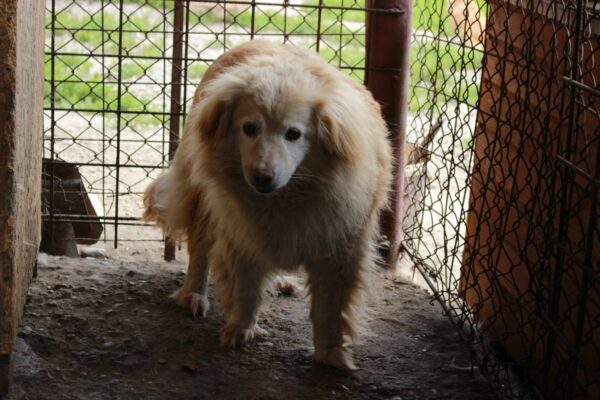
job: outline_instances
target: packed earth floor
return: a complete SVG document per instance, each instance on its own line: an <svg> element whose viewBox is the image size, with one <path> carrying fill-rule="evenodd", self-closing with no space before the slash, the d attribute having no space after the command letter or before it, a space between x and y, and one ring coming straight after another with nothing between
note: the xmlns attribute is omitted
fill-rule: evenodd
<svg viewBox="0 0 600 400"><path fill-rule="evenodd" d="M193 319L191 313L172 304L167 296L183 283L186 266L183 261L174 262L120 261L113 259L74 259L47 256L39 263L37 276L31 285L17 343L15 377L8 400L27 399L285 399L481 399L494 398L489 386L476 369L471 368L468 352L456 331L429 294L419 287L396 279L383 271L376 274L374 295L359 342L353 346L358 371L349 373L314 364L312 359L311 328L308 318L309 297L285 297L272 293L266 295L259 322L270 334L240 349L221 348L218 343L218 331L225 320L213 307L206 318Z"/></svg>

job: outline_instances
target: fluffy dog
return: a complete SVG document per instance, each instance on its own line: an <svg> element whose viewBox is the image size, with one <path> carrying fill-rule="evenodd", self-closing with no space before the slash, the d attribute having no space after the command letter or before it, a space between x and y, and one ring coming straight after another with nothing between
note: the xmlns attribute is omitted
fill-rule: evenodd
<svg viewBox="0 0 600 400"><path fill-rule="evenodd" d="M217 59L207 71L195 94L178 151L171 167L148 187L145 196L145 219L157 222L172 237L187 238L190 260L185 283L173 296L177 304L205 314L209 306L207 291L210 269L214 275L219 306L228 321L220 332L221 345L237 346L250 341L262 330L256 324L265 281L272 275L305 266L311 297L311 316L316 361L345 369L355 369L347 343L356 336L357 312L362 304L366 273L375 261L379 214L386 204L392 169L391 149L379 106L365 88L327 64L316 54L289 46L281 46L262 41L253 41L230 50Z"/></svg>

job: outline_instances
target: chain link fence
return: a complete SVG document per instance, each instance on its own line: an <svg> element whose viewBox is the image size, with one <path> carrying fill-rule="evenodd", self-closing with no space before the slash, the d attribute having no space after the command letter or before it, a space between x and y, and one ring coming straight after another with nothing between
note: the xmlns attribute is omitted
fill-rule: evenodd
<svg viewBox="0 0 600 400"><path fill-rule="evenodd" d="M409 150L405 176L402 264L419 272L417 279L430 288L472 348L474 365L509 397L593 398L600 397L600 284L600 235L598 190L600 186L599 67L600 1L575 0L421 0L414 2L412 59L407 141ZM313 49L362 83L365 73L365 16L370 4L353 0L312 0L279 2L198 0L192 1L144 0L47 0L46 83L44 149L47 199L43 217L46 222L94 223L84 230L116 245L129 240L164 240L160 232L139 222L144 187L170 163L194 88L212 61L229 48L256 37ZM54 184L65 161L78 166L79 178L71 172L65 184ZM69 195L65 185L86 193L83 208L60 206L78 199Z"/></svg>
<svg viewBox="0 0 600 400"><path fill-rule="evenodd" d="M425 143L426 157L407 171L409 212L404 243L405 262L417 268L472 347L475 363L509 397L598 398L600 394L600 222L599 218L600 130L598 91L600 51L600 1L520 1L432 0L416 2L413 54L410 140L417 144Z"/></svg>
<svg viewBox="0 0 600 400"><path fill-rule="evenodd" d="M53 224L88 221L105 225L101 239L117 244L128 241L164 240L156 229L141 225L142 196L146 185L166 167L174 152L179 132L196 86L211 62L228 49L247 40L258 38L315 49L328 61L360 81L364 79L365 59L365 1L332 0L328 1L296 1L277 3L244 0L222 2L211 0L182 1L150 0L47 0L46 37L44 147L47 182L55 182L57 165L66 162L77 165L86 194L95 206L95 212L86 214L64 211L77 209L63 187L57 184L48 184L44 220Z"/></svg>

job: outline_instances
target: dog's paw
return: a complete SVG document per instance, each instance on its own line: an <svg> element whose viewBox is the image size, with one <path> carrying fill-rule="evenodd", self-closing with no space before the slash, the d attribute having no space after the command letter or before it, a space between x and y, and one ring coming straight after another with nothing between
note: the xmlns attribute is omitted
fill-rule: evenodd
<svg viewBox="0 0 600 400"><path fill-rule="evenodd" d="M264 336L269 335L267 331L257 326L256 325L250 328L246 328L232 323L228 323L220 330L220 343L222 346L235 347L240 346L253 341L256 336Z"/></svg>
<svg viewBox="0 0 600 400"><path fill-rule="evenodd" d="M360 369L353 363L352 354L350 350L342 346L336 346L329 348L316 348L314 353L315 361L320 364L326 364L343 370L352 371Z"/></svg>
<svg viewBox="0 0 600 400"><path fill-rule="evenodd" d="M210 303L207 296L194 292L185 292L181 288L171 296L174 300L176 304L187 309L191 310L194 319L199 312L202 317L205 317L210 307Z"/></svg>
<svg viewBox="0 0 600 400"><path fill-rule="evenodd" d="M292 297L302 297L302 288L292 277L281 275L275 276L274 282L276 291L282 295Z"/></svg>

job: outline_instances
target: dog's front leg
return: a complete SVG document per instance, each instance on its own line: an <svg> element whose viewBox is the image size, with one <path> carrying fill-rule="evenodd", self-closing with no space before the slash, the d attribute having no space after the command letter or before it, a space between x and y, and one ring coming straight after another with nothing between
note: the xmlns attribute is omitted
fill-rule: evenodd
<svg viewBox="0 0 600 400"><path fill-rule="evenodd" d="M190 250L190 260L185 281L182 287L171 296L178 305L191 310L194 319L199 311L204 318L211 305L208 299L209 268L205 258L196 256Z"/></svg>
<svg viewBox="0 0 600 400"><path fill-rule="evenodd" d="M354 337L355 309L360 297L361 283L361 265L355 260L342 263L340 259L330 259L319 265L307 265L310 289L312 297L311 302L310 316L313 326L313 337L315 349L315 360L319 363L327 364L341 369L352 370L357 369L352 359L352 354L347 345L347 337Z"/></svg>
<svg viewBox="0 0 600 400"><path fill-rule="evenodd" d="M208 254L213 243L211 239L212 236L209 227L207 219L200 216L196 216L196 222L190 229L188 233L188 243L189 261L187 273L184 284L181 288L172 295L172 297L178 305L190 309L195 319L198 310L204 318L210 306L208 298L209 274Z"/></svg>
<svg viewBox="0 0 600 400"><path fill-rule="evenodd" d="M265 280L265 271L254 261L233 249L225 247L220 257L215 258L214 269L220 307L227 317L227 322L220 332L220 345L234 347L244 344L253 340L257 334L265 334L266 332L257 326L259 309L263 293L263 284Z"/></svg>

